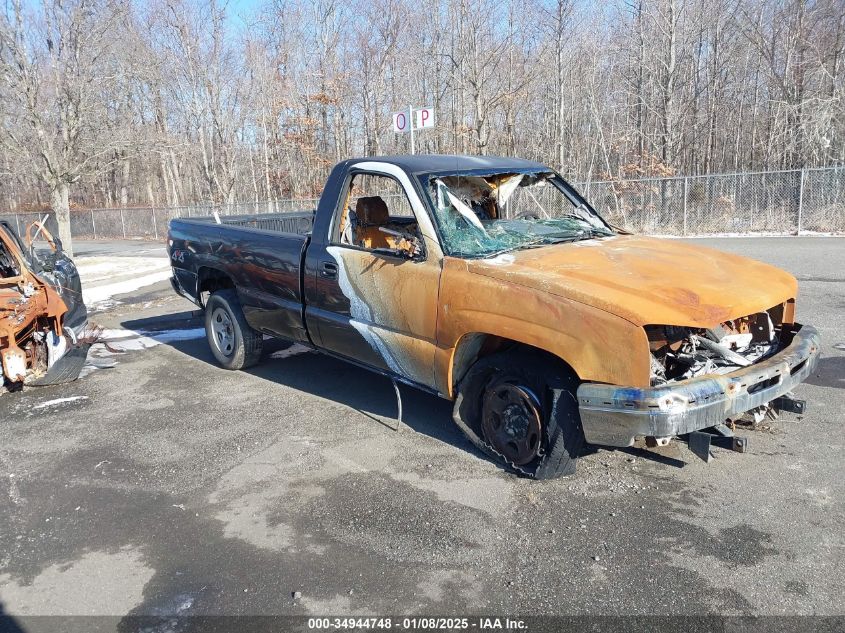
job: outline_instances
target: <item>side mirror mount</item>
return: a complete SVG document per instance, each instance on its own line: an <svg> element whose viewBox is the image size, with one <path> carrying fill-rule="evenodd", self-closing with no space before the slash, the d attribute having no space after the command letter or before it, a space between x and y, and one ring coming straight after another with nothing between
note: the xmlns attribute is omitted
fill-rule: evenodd
<svg viewBox="0 0 845 633"><path fill-rule="evenodd" d="M401 239L397 245L396 250L400 251L408 260L418 260L422 258L423 252L422 242L415 236L406 236Z"/></svg>
<svg viewBox="0 0 845 633"><path fill-rule="evenodd" d="M416 236L406 232L389 229L385 227L379 227L379 231L391 236L394 238L395 244L394 248L381 248L375 250L392 254L410 260L418 260L422 258L423 252L423 245L421 240Z"/></svg>
<svg viewBox="0 0 845 633"><path fill-rule="evenodd" d="M400 244L394 248L384 247L373 249L374 254L380 255L412 261L417 261L422 259L422 252L418 243L409 245Z"/></svg>

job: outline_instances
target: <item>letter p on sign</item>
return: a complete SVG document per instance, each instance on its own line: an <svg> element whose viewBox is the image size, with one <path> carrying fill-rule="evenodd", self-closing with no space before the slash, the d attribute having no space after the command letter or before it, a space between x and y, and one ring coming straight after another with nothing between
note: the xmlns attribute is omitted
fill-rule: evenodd
<svg viewBox="0 0 845 633"><path fill-rule="evenodd" d="M418 109L415 112L415 129L434 127L434 109L427 107Z"/></svg>

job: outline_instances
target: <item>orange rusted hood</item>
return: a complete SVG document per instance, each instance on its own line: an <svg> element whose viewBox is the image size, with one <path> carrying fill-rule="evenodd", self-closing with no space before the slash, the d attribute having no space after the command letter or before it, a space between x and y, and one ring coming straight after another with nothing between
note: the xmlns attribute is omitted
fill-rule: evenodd
<svg viewBox="0 0 845 633"><path fill-rule="evenodd" d="M797 295L797 281L789 273L754 260L675 240L622 235L610 238L559 244L541 248L517 251L486 259L465 261L471 272L568 298L615 314L638 325L654 324L705 327L767 309Z"/></svg>

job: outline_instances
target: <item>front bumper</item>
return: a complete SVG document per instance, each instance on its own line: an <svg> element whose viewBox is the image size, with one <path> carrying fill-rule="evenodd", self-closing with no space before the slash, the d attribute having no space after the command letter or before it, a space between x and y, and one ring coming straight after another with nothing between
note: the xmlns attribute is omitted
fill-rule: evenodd
<svg viewBox="0 0 845 633"><path fill-rule="evenodd" d="M637 436L671 437L711 427L737 417L788 392L807 378L816 366L820 349L819 334L815 328L794 323L792 342L778 353L760 362L725 375L709 375L651 388L639 388L593 383L583 383L577 390L581 420L586 440L593 444L624 447L632 444Z"/></svg>

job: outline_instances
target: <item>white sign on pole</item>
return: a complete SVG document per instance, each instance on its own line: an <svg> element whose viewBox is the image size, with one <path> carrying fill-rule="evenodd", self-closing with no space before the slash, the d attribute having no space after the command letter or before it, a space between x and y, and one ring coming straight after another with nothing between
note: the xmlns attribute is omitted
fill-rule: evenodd
<svg viewBox="0 0 845 633"><path fill-rule="evenodd" d="M403 111L393 114L393 131L399 133L403 133L411 131L411 122L408 111Z"/></svg>
<svg viewBox="0 0 845 633"><path fill-rule="evenodd" d="M393 114L393 130L397 133L401 133L410 132L410 144L411 154L415 154L414 130L417 129L429 128L434 126L434 109L429 107L419 108L415 108L410 105L407 111L398 112Z"/></svg>
<svg viewBox="0 0 845 633"><path fill-rule="evenodd" d="M415 128L418 129L433 127L435 122L434 109L430 107L415 109Z"/></svg>

